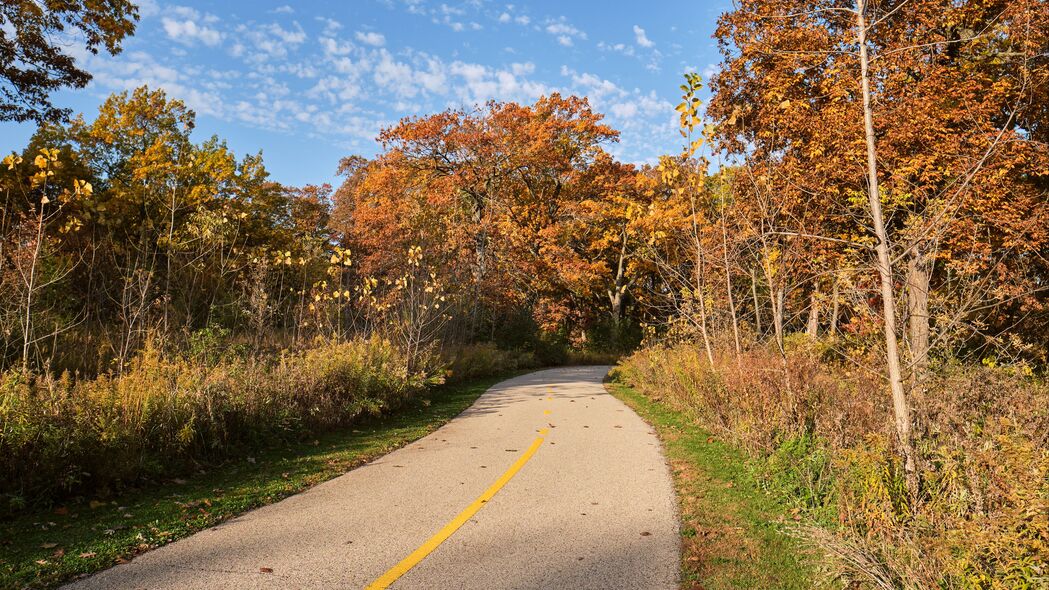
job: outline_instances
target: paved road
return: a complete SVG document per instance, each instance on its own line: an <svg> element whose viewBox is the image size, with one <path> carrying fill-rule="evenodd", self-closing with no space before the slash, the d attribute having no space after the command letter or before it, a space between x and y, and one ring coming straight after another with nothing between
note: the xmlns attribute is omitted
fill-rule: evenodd
<svg viewBox="0 0 1049 590"><path fill-rule="evenodd" d="M388 587L395 589L659 589L676 587L679 550L676 505L670 477L655 434L636 414L604 391L601 381L608 367L582 367L541 371L502 382L483 395L471 408L435 433L369 464L284 501L254 511L69 586L76 589L365 588L379 580L407 556L431 551ZM457 515L463 524L439 544L433 537L454 528Z"/></svg>

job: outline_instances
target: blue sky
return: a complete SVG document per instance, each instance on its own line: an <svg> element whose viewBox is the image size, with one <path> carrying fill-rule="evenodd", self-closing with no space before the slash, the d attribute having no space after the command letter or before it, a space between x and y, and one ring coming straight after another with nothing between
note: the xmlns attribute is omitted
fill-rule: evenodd
<svg viewBox="0 0 1049 590"><path fill-rule="evenodd" d="M491 99L527 102L550 92L583 95L622 133L621 142L610 150L625 162L649 162L679 145L674 111L682 73L691 69L709 74L720 60L712 36L718 14L730 7L730 0L697 3L601 1L498 2L487 0L349 0L342 2L234 1L214 3L185 1L142 0L138 31L117 57L77 55L96 78L87 89L57 93L56 102L92 118L99 103L110 93L148 84L186 102L198 115L195 137L198 141L217 133L240 155L262 150L274 180L294 185L332 181L337 161L346 154L375 155L377 131L403 117L471 105ZM4 123L0 125L0 152L22 149L33 130L32 124Z"/></svg>

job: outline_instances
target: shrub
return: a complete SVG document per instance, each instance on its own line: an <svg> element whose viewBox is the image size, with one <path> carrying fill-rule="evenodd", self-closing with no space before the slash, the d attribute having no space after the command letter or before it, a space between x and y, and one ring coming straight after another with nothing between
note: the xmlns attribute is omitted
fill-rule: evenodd
<svg viewBox="0 0 1049 590"><path fill-rule="evenodd" d="M142 479L172 475L193 468L198 461L218 459L237 450L292 440L310 433L347 425L363 417L379 415L394 410L434 380L427 373L407 374L403 356L387 342L372 339L340 343L325 343L301 352L287 352L271 363L231 358L209 365L161 354L155 347L146 347L123 374L106 374L93 379L75 380L67 373L57 377L11 371L0 374L0 494L15 509L30 499L40 502L71 494L101 494Z"/></svg>
<svg viewBox="0 0 1049 590"><path fill-rule="evenodd" d="M533 368L539 366L533 353L516 350L504 350L499 348L493 343L477 343L451 348L445 351L444 356L447 369L447 377L449 381L464 381L477 378L501 374L525 368Z"/></svg>
<svg viewBox="0 0 1049 590"><path fill-rule="evenodd" d="M686 345L642 350L621 363L619 376L647 395L673 406L749 452L755 470L769 491L804 509L817 526L808 535L825 548L841 576L885 588L1049 588L1049 385L1009 369L946 364L935 368L924 383L911 393L920 461L921 490L915 498L908 495L894 439L888 396L878 377L834 360L819 343L791 340L786 359L771 350L756 348L740 357L719 353L713 367L698 347Z"/></svg>

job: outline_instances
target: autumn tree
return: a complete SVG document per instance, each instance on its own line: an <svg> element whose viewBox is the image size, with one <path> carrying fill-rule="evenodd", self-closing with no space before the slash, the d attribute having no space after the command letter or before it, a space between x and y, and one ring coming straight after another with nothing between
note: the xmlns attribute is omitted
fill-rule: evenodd
<svg viewBox="0 0 1049 590"><path fill-rule="evenodd" d="M47 0L42 2L31 0L11 0L0 4L0 120L15 120L58 121L68 116L69 110L54 106L50 99L50 93L65 87L84 88L91 79L91 75L80 67L67 48L72 45L79 45L94 55L102 49L112 55L119 54L123 40L134 32L138 16L138 8L128 0L106 0L99 2L84 0Z"/></svg>
<svg viewBox="0 0 1049 590"><path fill-rule="evenodd" d="M807 239L840 243L847 249L866 248L878 279L871 286L881 308L886 368L903 448L908 450L910 425L904 388L908 374L918 377L930 354L929 292L946 293L968 271L968 284L1011 256L996 257L993 244L1009 247L1029 267L1029 258L1020 253L1040 250L1042 236L1013 213L1014 206L1040 219L1044 214L1044 189L1037 181L1044 150L1030 135L1032 113L1039 112L1038 97L1044 97L1044 32L1045 3L863 2L845 6L814 1L762 0L747 2L722 17L717 34L725 59L721 73L714 79L711 109L721 146L767 168L783 190L820 204L815 210L832 212L831 219L810 218L801 235ZM984 296L958 302L953 314L974 321L977 308L994 308L1019 294L965 287ZM908 356L903 356L901 318L910 322ZM896 301L897 286L903 283L909 298L904 306ZM856 221L859 232L843 231L842 219ZM951 322L952 313L943 313L943 335ZM906 452L909 472L913 473L912 453ZM937 259L968 261L937 265Z"/></svg>
<svg viewBox="0 0 1049 590"><path fill-rule="evenodd" d="M606 174L630 184L630 172L610 162L600 145L616 139L616 132L604 124L584 99L554 95L527 106L493 102L475 111L450 111L417 119L407 119L380 134L387 151L371 162L349 161L347 182L336 192L337 204L333 215L348 243L360 251L363 274L391 275L401 262L397 252L419 245L449 284L459 285L457 301L467 319L469 338L489 332L499 314L521 307L531 308L537 320L552 330L580 320L594 297L604 298L607 288L595 289L594 273L614 274L605 260L585 259L589 245L584 236L572 236L564 229L577 220L584 203L609 198ZM628 280L623 274L619 290Z"/></svg>

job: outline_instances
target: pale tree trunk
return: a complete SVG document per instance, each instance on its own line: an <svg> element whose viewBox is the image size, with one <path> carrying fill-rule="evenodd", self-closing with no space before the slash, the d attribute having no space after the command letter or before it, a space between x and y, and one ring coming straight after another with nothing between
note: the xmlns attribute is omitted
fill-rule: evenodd
<svg viewBox="0 0 1049 590"><path fill-rule="evenodd" d="M832 307L829 330L832 337L836 337L838 328L839 306L839 299L840 295L839 288L839 280L837 276L835 276L832 289Z"/></svg>
<svg viewBox="0 0 1049 590"><path fill-rule="evenodd" d="M884 337L886 348L886 366L893 406L896 430L904 459L907 483L912 496L917 492L917 469L912 440L910 411L904 388L898 345L896 323L896 306L894 298L893 279L889 240L885 226L880 199L876 149L870 86L867 40L867 27L865 13L867 0L857 0L856 7L857 29L857 40L859 48L862 99L867 157L868 195L869 210L876 238L877 269L880 277L880 290L883 306Z"/></svg>
<svg viewBox="0 0 1049 590"><path fill-rule="evenodd" d="M694 195L691 203L692 209L692 231L693 245L695 249L695 265L696 295L699 302L700 316L699 326L709 364L712 371L716 368L707 324L705 277L705 257L697 220Z"/></svg>
<svg viewBox="0 0 1049 590"><path fill-rule="evenodd" d="M758 338L763 337L762 330L760 303L757 288L757 279L755 267L751 267L751 289L754 311L756 333Z"/></svg>
<svg viewBox="0 0 1049 590"><path fill-rule="evenodd" d="M607 291L614 323L617 328L620 326L623 315L623 307L626 294L633 281L626 279L626 269L628 237L624 227L621 240L621 248L619 254L616 274L614 281L613 289Z"/></svg>
<svg viewBox="0 0 1049 590"><path fill-rule="evenodd" d="M770 291L770 301L772 308L774 332L777 345L781 353L785 351L784 344L784 319L785 297L785 289L781 286Z"/></svg>
<svg viewBox="0 0 1049 590"><path fill-rule="evenodd" d="M696 261L696 284L697 298L699 302L700 316L700 320L699 324L707 358L711 368L713 371L715 364L707 324L707 315L705 297L705 268L702 247L697 235L695 242L697 260Z"/></svg>
<svg viewBox="0 0 1049 590"><path fill-rule="evenodd" d="M931 270L928 257L917 244L912 250L908 259L907 282L909 338L912 369L915 382L921 382L928 363L928 356L930 344L930 320L928 308L929 298L929 287Z"/></svg>
<svg viewBox="0 0 1049 590"><path fill-rule="evenodd" d="M810 294L810 302L808 318L806 328L806 334L810 337L815 339L818 335L819 323L820 303L819 299L820 293L818 282L814 282L813 288Z"/></svg>
<svg viewBox="0 0 1049 590"><path fill-rule="evenodd" d="M737 361L738 363L742 351L737 313L733 292L731 276L731 269L729 263L727 233L724 210L723 206L721 218L721 226L723 241L723 258L727 296L733 331L735 350Z"/></svg>
<svg viewBox="0 0 1049 590"><path fill-rule="evenodd" d="M28 371L29 353L33 342L32 325L32 310L36 285L36 269L40 256L42 246L45 203L41 202L39 206L38 224L34 246L34 250L28 276L26 280L26 297L23 330L22 372ZM44 195L48 194L44 185Z"/></svg>
<svg viewBox="0 0 1049 590"><path fill-rule="evenodd" d="M172 186L171 193L169 223L167 234L167 250L165 280L165 297L163 319L163 332L169 333L169 323L170 311L173 302L172 297L171 282L172 276L173 236L175 220L176 206L176 189Z"/></svg>

